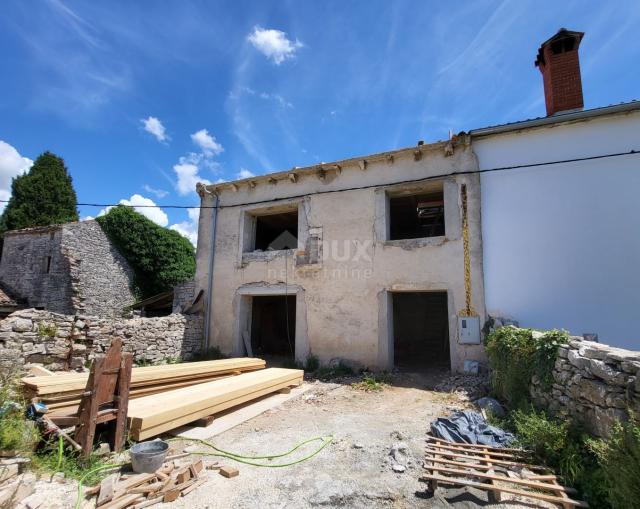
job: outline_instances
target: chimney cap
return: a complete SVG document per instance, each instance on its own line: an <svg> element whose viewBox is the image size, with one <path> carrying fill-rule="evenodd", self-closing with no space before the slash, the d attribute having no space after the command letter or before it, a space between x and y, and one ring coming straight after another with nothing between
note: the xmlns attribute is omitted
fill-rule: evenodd
<svg viewBox="0 0 640 509"><path fill-rule="evenodd" d="M544 48L549 45L557 41L568 39L572 39L576 41L576 45L575 50L578 47L584 35L584 32L571 31L563 27L559 29L557 33L542 43L538 50L537 57L534 63L535 66L539 67L545 64L544 52Z"/></svg>

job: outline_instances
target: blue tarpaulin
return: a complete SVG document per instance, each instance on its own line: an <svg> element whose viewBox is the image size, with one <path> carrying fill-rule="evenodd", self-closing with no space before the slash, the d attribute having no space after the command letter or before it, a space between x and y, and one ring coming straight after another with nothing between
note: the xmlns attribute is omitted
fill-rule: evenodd
<svg viewBox="0 0 640 509"><path fill-rule="evenodd" d="M466 410L457 412L446 418L438 418L431 423L431 433L436 437L452 442L462 443L479 444L494 447L508 447L515 439L514 435L494 426L489 425L483 416L477 412Z"/></svg>

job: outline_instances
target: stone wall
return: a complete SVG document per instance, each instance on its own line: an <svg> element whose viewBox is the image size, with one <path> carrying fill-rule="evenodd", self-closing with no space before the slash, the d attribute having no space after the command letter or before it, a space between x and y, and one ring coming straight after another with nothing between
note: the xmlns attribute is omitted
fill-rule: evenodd
<svg viewBox="0 0 640 509"><path fill-rule="evenodd" d="M640 416L640 352L625 350L598 343L572 338L567 346L560 347L553 374L555 382L550 390L544 389L534 377L531 389L532 396L538 404L585 426L588 431L600 437L606 437L615 421L628 419L629 409Z"/></svg>
<svg viewBox="0 0 640 509"><path fill-rule="evenodd" d="M131 288L134 273L126 261L112 245L96 221L84 221L75 223L34 228L6 233L0 265L0 280L12 295L23 300L31 307L43 308L54 312L66 314L89 314L99 316L120 316L124 308L135 301Z"/></svg>
<svg viewBox="0 0 640 509"><path fill-rule="evenodd" d="M124 258L111 243L97 221L84 221L63 225L62 232L61 251L69 262L72 293L72 313L87 314L99 316L120 316L124 308L134 303L135 299L131 289L134 273Z"/></svg>
<svg viewBox="0 0 640 509"><path fill-rule="evenodd" d="M104 352L114 337L122 338L125 351L133 352L135 361L157 362L170 358L187 360L200 350L203 333L202 319L200 315L190 315L174 314L162 317L121 319L105 318L77 315L63 315L41 310L25 309L13 313L0 322L0 371L7 371L21 367L28 363L39 363L51 370L81 369L86 366L95 354Z"/></svg>
<svg viewBox="0 0 640 509"><path fill-rule="evenodd" d="M180 284L174 287L173 306L173 312L176 313L182 312L192 304L194 297L195 285L195 281L191 280Z"/></svg>

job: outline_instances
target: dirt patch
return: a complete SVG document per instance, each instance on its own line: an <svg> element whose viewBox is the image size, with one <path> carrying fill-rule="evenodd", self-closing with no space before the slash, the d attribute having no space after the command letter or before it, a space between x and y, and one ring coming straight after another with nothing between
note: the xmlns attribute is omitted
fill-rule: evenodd
<svg viewBox="0 0 640 509"><path fill-rule="evenodd" d="M304 394L213 438L212 442L222 449L245 455L265 455L287 451L297 443L318 436L334 435L333 441L316 456L307 461L284 468L263 468L245 465L214 457L205 457L205 462L219 462L239 467L240 475L229 480L212 471L208 471L208 481L200 488L171 504L171 508L309 508L340 507L373 509L378 508L409 508L476 507L488 504L486 493L473 490L448 490L433 496L426 493L426 484L418 480L422 472L426 433L432 420L469 405L467 394L458 382L451 382L456 387L450 392L439 392L429 389L449 375L443 374L436 379L419 375L395 374L383 390L366 392L352 388L353 378L343 378L339 382L306 381L311 387ZM539 507L534 505L499 504L492 507ZM309 448L298 451L301 458L318 444L310 444Z"/></svg>

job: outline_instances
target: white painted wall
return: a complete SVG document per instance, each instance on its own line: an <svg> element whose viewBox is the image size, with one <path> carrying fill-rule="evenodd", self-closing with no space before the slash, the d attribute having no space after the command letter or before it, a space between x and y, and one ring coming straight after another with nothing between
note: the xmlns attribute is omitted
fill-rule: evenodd
<svg viewBox="0 0 640 509"><path fill-rule="evenodd" d="M601 342L636 350L640 347L640 154L621 157L489 173L481 175L481 204L486 308L489 314L514 317L524 327L548 328L564 328L577 335L587 332L597 332ZM498 135L474 139L473 146L482 169L598 155L640 149L640 111L566 125L526 130L519 133Z"/></svg>

